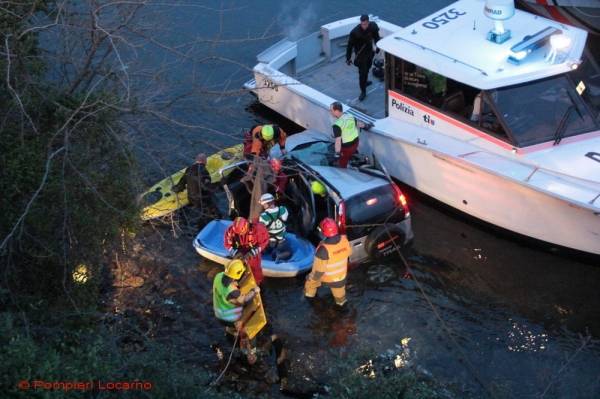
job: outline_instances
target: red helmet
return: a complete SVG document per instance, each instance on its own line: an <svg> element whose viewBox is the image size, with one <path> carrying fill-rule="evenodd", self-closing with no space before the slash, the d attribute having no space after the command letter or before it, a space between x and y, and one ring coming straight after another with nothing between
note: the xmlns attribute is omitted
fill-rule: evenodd
<svg viewBox="0 0 600 399"><path fill-rule="evenodd" d="M324 236L328 238L331 237L338 235L338 227L336 223L333 219L329 218L325 218L320 222L319 227Z"/></svg>
<svg viewBox="0 0 600 399"><path fill-rule="evenodd" d="M282 165L280 160L278 158L274 158L270 160L270 164L274 172L278 173L281 169Z"/></svg>
<svg viewBox="0 0 600 399"><path fill-rule="evenodd" d="M249 223L247 219L242 217L236 217L233 222L232 227L234 232L239 235L243 235L247 233L249 229Z"/></svg>

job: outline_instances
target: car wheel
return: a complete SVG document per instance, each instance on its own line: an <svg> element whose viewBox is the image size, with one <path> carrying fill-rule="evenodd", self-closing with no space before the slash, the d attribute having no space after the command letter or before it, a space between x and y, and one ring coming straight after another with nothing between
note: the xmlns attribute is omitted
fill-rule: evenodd
<svg viewBox="0 0 600 399"><path fill-rule="evenodd" d="M403 230L395 224L385 224L376 228L370 233L365 241L365 250L366 252L372 260L379 260L398 256L397 249L403 247L405 240L405 235Z"/></svg>

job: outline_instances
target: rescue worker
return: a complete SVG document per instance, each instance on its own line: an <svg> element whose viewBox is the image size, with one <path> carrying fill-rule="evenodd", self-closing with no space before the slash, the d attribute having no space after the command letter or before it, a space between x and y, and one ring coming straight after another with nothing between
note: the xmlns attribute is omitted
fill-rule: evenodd
<svg viewBox="0 0 600 399"><path fill-rule="evenodd" d="M267 230L263 224L259 223L251 223L246 219L242 217L237 217L227 229L224 238L224 246L229 252L231 257L241 256L250 268L257 284L261 284L264 279L261 266L261 253L266 249L269 244L269 235Z"/></svg>
<svg viewBox="0 0 600 399"><path fill-rule="evenodd" d="M246 350L248 362L252 365L256 360L256 351L252 347L250 341L243 335L242 314L244 305L249 304L260 291L259 287L255 287L246 294L242 294L238 284L246 269L243 261L239 259L234 259L226 266L224 271L217 274L213 281L213 306L214 314L221 324L225 326L226 332L232 335L238 335L240 338L240 347Z"/></svg>
<svg viewBox="0 0 600 399"><path fill-rule="evenodd" d="M345 235L339 233L338 227L335 221L330 218L324 218L318 226L324 238L319 244L316 249L312 270L307 277L304 288L304 295L308 298L315 298L318 288L323 284L329 286L335 301L338 306L342 306L347 302L345 291L348 259L352 252L351 247Z"/></svg>
<svg viewBox="0 0 600 399"><path fill-rule="evenodd" d="M275 192L275 196L278 200L284 197L288 181L288 177L282 170L282 164L280 160L276 158L270 160L271 169L272 169L273 182L271 182Z"/></svg>
<svg viewBox="0 0 600 399"><path fill-rule="evenodd" d="M211 178L209 173L206 168L207 156L203 153L199 153L195 159L195 163L187 168L178 183L171 188L176 193L181 192L187 188L187 194L190 204L195 208L199 209L202 215L198 224L203 225L203 223L209 215L215 215L218 211L212 195L211 184Z"/></svg>
<svg viewBox="0 0 600 399"><path fill-rule="evenodd" d="M376 47L376 43L380 40L379 29L378 25L374 22L369 22L369 15L361 15L360 20L360 24L355 27L350 33L346 49L346 61L349 66L352 62L352 53L355 52L354 64L359 70L359 85L361 92L358 98L362 102L366 96L366 87L372 83L368 80L368 76L374 56L374 52L380 52Z"/></svg>
<svg viewBox="0 0 600 399"><path fill-rule="evenodd" d="M284 260L291 256L291 252L287 245L285 236L286 232L286 223L290 214L284 205L277 206L273 195L269 193L261 195L260 202L264 210L260 215L259 222L265 225L269 234L269 241L268 252L273 253L273 258L276 260Z"/></svg>
<svg viewBox="0 0 600 399"><path fill-rule="evenodd" d="M359 130L357 126L357 122L352 115L343 112L343 107L341 103L336 101L330 105L330 113L336 119L333 125L333 134L335 141L334 147L335 149L335 156L338 166L342 168L346 168L351 157L357 151L359 143Z"/></svg>
<svg viewBox="0 0 600 399"><path fill-rule="evenodd" d="M251 129L249 136L244 139L244 155L248 156L252 155L261 157L265 159L269 157L270 150L277 142L279 145L283 155L287 154L285 147L287 135L283 129L276 125L266 124L268 125L258 125Z"/></svg>
<svg viewBox="0 0 600 399"><path fill-rule="evenodd" d="M320 182L315 180L311 182L311 191L315 194L314 199L314 203L316 215L315 216L315 220L321 220L328 215L327 211L328 207L327 200L327 190L325 186Z"/></svg>

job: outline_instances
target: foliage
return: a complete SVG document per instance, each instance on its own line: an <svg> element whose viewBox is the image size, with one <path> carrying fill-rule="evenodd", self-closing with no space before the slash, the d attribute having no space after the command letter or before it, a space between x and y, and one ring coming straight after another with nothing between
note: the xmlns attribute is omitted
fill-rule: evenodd
<svg viewBox="0 0 600 399"><path fill-rule="evenodd" d="M340 376L332 385L330 395L337 398L358 399L370 399L374 398L383 399L450 399L457 398L453 390L441 385L425 373L416 368L409 366L402 368L393 367L393 360L389 359L384 356L379 356L373 361L365 361L369 356L358 353L353 355L350 359L340 360L335 363L340 367L337 372ZM356 367L356 364L364 363L364 366ZM468 397L464 395L460 398Z"/></svg>
<svg viewBox="0 0 600 399"><path fill-rule="evenodd" d="M85 292L73 285L70 275L79 263L88 264L94 277L103 275L101 255L106 244L110 245L123 226L132 224L136 212L132 174L135 169L135 163L120 126L121 113L113 105L118 97L111 84L98 84L91 90L75 90L62 79L53 78L47 75L48 53L40 48L38 31L31 26L40 20L48 22L57 17L58 3L51 1L27 1L6 5L11 12L3 12L0 18L0 39L4 56L0 60L0 142L0 168L4 175L0 181L1 199L0 230L3 234L0 255L2 276L1 287L18 296L48 300L68 298L75 305L72 295L88 292L87 299L80 298L79 305L96 303L94 281Z"/></svg>
<svg viewBox="0 0 600 399"><path fill-rule="evenodd" d="M203 368L181 363L173 350L165 345L152 346L143 351L136 351L125 353L115 340L113 331L105 330L106 326L72 328L67 336L58 333L66 330L44 330L45 341L41 342L26 335L23 328L8 313L0 314L0 358L4 359L0 367L0 387L4 397L45 398L80 398L84 395L79 389L68 392L37 389L22 390L17 385L19 381L97 381L101 381L106 386L106 382L123 381L134 381L149 382L153 385L147 391L98 391L97 398L109 398L117 396L122 398L146 396L156 398L190 398L205 397L234 399L240 397L234 393L225 394L207 387L207 383L216 377Z"/></svg>

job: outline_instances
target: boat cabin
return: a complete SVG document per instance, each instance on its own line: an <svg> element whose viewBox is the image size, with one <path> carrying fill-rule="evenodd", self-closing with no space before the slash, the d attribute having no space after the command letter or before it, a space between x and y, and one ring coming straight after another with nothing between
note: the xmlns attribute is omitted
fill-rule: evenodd
<svg viewBox="0 0 600 399"><path fill-rule="evenodd" d="M518 151L545 143L558 144L562 139L600 130L600 67L594 58L584 58L585 67L579 70L587 35L585 31L518 10L503 8L491 9L481 1L462 0L395 33L388 35L377 43L385 53L385 115L448 133L478 136L505 148Z"/></svg>

